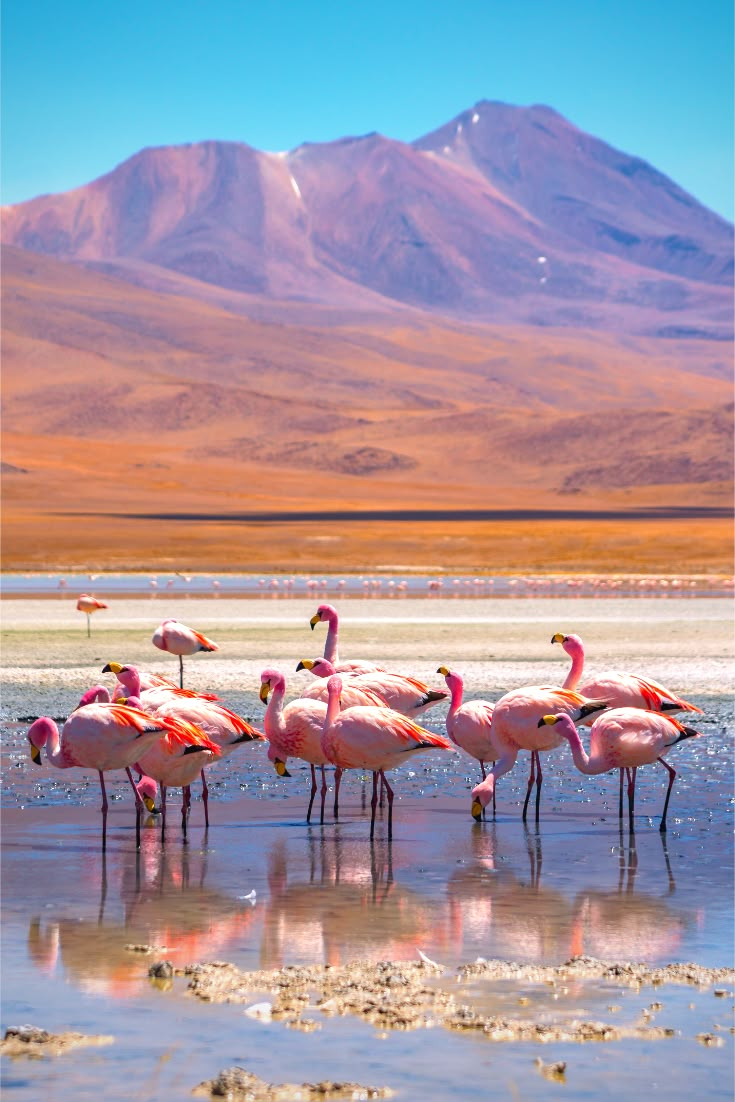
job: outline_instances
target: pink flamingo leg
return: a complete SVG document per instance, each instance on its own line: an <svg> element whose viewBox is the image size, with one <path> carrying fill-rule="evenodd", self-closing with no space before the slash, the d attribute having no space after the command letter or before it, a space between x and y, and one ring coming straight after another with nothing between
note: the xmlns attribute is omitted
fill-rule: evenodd
<svg viewBox="0 0 735 1102"><path fill-rule="evenodd" d="M180 688L182 689L184 688L183 679L183 656L179 654L180 674Z"/></svg>
<svg viewBox="0 0 735 1102"><path fill-rule="evenodd" d="M623 801L624 779L624 772L623 768L620 768L619 773L619 820L622 821L623 815Z"/></svg>
<svg viewBox="0 0 735 1102"><path fill-rule="evenodd" d="M311 790L310 799L307 811L306 822L310 822L311 813L317 789L317 784L314 764L310 764L311 774Z"/></svg>
<svg viewBox="0 0 735 1102"><path fill-rule="evenodd" d="M126 772L129 780L134 792L136 811L136 848L140 850L141 844L140 826L141 824L141 816L144 806L137 789L135 783L130 767L126 767Z"/></svg>
<svg viewBox="0 0 735 1102"><path fill-rule="evenodd" d="M666 819L669 801L674 781L677 772L660 756L657 760L666 768L669 773L669 781L661 822L659 829L661 833L665 833L667 829L666 823Z"/></svg>
<svg viewBox="0 0 735 1102"><path fill-rule="evenodd" d="M187 821L190 808L191 799L190 786L187 785L182 788L182 830L185 840L187 833Z"/></svg>
<svg viewBox="0 0 735 1102"><path fill-rule="evenodd" d="M328 789L324 766L320 766L322 782L321 785L321 800L320 819L320 823L324 824L325 802Z"/></svg>
<svg viewBox="0 0 735 1102"><path fill-rule="evenodd" d="M528 781L526 798L524 804L522 819L525 822L527 818L527 811L531 793L535 781L536 773L536 765L537 755L536 751L532 751L531 762L531 767Z"/></svg>
<svg viewBox="0 0 735 1102"><path fill-rule="evenodd" d="M106 794L106 790L104 781L103 772L98 770L99 779L102 793L102 802L101 811L103 815L106 815L108 810L108 802Z"/></svg>
<svg viewBox="0 0 735 1102"><path fill-rule="evenodd" d="M537 750L536 755L537 762L536 785L535 820L537 824L539 823L540 813L540 804L541 788L543 776L541 766L541 761L539 752Z"/></svg>
<svg viewBox="0 0 735 1102"><path fill-rule="evenodd" d="M160 787L161 797L161 838L162 844L165 840L166 814L166 806L167 786L162 783Z"/></svg>
<svg viewBox="0 0 735 1102"><path fill-rule="evenodd" d="M635 793L636 771L635 767L630 768L626 767L626 772L628 779L628 800L629 822L629 829L630 833L634 833L634 801Z"/></svg>
<svg viewBox="0 0 735 1102"><path fill-rule="evenodd" d="M373 772L371 807L371 816L370 839L372 840L374 836L375 819L377 803L377 788L378 774L377 772Z"/></svg>
<svg viewBox="0 0 735 1102"><path fill-rule="evenodd" d="M486 772L484 764L485 763L481 760L480 759L481 774L483 782L486 778Z"/></svg>
<svg viewBox="0 0 735 1102"><path fill-rule="evenodd" d="M339 803L339 792L343 770L340 768L335 768L335 789L334 812L334 817L336 821L338 819Z"/></svg>
<svg viewBox="0 0 735 1102"><path fill-rule="evenodd" d="M382 779L387 794L389 811L388 820L388 839L392 840L392 824L393 804L394 792L381 770Z"/></svg>
<svg viewBox="0 0 735 1102"><path fill-rule="evenodd" d="M204 807L205 828L208 828L209 824L208 813L208 786L206 781L204 768L201 771L202 793L202 800Z"/></svg>

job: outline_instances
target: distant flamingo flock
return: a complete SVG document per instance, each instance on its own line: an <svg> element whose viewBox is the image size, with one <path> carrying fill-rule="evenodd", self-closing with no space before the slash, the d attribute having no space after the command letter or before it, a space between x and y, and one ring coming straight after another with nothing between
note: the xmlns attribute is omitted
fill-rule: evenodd
<svg viewBox="0 0 735 1102"><path fill-rule="evenodd" d="M413 677L368 662L344 661L339 654L339 618L333 605L321 604L309 622L312 630L325 623L327 630L323 657L299 660L294 670L309 670L315 678L298 698L286 703L286 676L273 666L262 671L258 695L266 707L262 733L211 694L184 689L184 657L219 650L217 643L174 619L165 619L153 632L152 645L179 658L179 683L113 660L100 671L117 677L110 689L98 684L87 691L60 731L52 718L40 716L27 731L33 761L40 765L42 748L49 763L59 769L77 767L97 771L101 787L104 843L108 805L104 777L108 771L125 770L134 792L138 846L142 811L152 811L159 787L162 834L166 825L167 788L182 788L181 826L185 835L191 807L190 785L201 778L205 825L209 825L208 790L205 771L238 748L266 742L268 758L278 775L289 778L288 759L301 760L310 766L311 788L306 818L310 822L316 795L320 788L320 823L324 823L328 787L325 768L334 767L334 818L338 819L340 782L346 769L372 775L370 838L374 836L379 787L388 800L387 836L392 837L394 791L385 774L411 759L417 753L433 750L459 752L479 763L481 780L472 790L471 817L481 821L489 804L496 813L496 781L513 768L521 750L532 756L522 820L535 787L535 820L539 822L542 779L541 758L568 741L574 764L582 774L620 770L619 819L623 820L623 787L627 780L629 829L633 833L636 772L643 765L660 763L669 775L660 828L663 833L676 771L664 759L672 748L701 733L673 717L673 712L695 713L701 710L650 679L627 673L587 675L582 640L574 634L555 633L552 638L572 659L564 684L519 686L494 702L478 699L463 701L463 676L443 664L436 669L446 685L433 687ZM416 721L425 711L447 701L446 737L427 730ZM76 605L89 616L106 604L84 593ZM589 753L584 747L577 725L589 726Z"/></svg>

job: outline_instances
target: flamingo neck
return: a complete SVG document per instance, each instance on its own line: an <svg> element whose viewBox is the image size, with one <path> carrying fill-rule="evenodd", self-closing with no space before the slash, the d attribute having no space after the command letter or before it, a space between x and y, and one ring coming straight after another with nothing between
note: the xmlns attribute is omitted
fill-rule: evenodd
<svg viewBox="0 0 735 1102"><path fill-rule="evenodd" d="M93 703L110 703L110 693L106 686L95 686L85 692L80 699L77 709Z"/></svg>
<svg viewBox="0 0 735 1102"><path fill-rule="evenodd" d="M584 774L590 775L605 771L604 767L600 770L590 759L582 744L580 736L573 722L567 715L559 723L559 733L569 741L574 763L577 769Z"/></svg>
<svg viewBox="0 0 735 1102"><path fill-rule="evenodd" d="M336 614L331 614L328 620L328 629L324 649L323 657L333 665L337 665L339 660L338 655L338 619Z"/></svg>
<svg viewBox="0 0 735 1102"><path fill-rule="evenodd" d="M340 712L340 694L342 686L340 682L338 685L332 684L328 685L328 699L327 710L324 723L324 730L326 731L332 726Z"/></svg>
<svg viewBox="0 0 735 1102"><path fill-rule="evenodd" d="M572 665L562 687L568 690L574 690L580 682L584 666L584 650L581 640L576 637L570 637L564 645L564 649L572 660Z"/></svg>
<svg viewBox="0 0 735 1102"><path fill-rule="evenodd" d="M285 682L277 682L272 690L271 696L265 711L264 722L265 732L269 739L276 739L285 733L286 727L283 714L283 705L285 694Z"/></svg>
<svg viewBox="0 0 735 1102"><path fill-rule="evenodd" d="M57 725L53 721L49 721L47 728L48 733L46 738L39 748L45 747L47 761L52 765L58 768L67 768L69 763L65 761L61 746L59 731Z"/></svg>
<svg viewBox="0 0 735 1102"><path fill-rule="evenodd" d="M449 710L447 716L447 725L451 724L458 710L461 706L463 698L463 684L462 679L455 675L447 683L451 693Z"/></svg>
<svg viewBox="0 0 735 1102"><path fill-rule="evenodd" d="M118 679L125 688L128 697L140 698L141 686L140 676L138 670L134 667L129 667L124 673L121 671L122 676L118 673Z"/></svg>

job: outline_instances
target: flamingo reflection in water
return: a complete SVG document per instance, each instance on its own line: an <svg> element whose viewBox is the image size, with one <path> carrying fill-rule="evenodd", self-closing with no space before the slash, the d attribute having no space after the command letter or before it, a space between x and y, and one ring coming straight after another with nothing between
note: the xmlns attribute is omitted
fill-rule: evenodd
<svg viewBox="0 0 735 1102"><path fill-rule="evenodd" d="M89 858L87 879L100 887L96 917L80 917L75 913L51 918L49 912L31 917L28 934L28 955L40 971L49 974L62 970L66 979L84 991L118 999L135 997L145 989L148 964L157 958L125 946L154 946L165 950L165 956L178 965L216 957L241 940L255 920L257 912L251 905L207 886L208 852L193 853L186 847L170 852L160 845L157 831L144 830L141 852L119 851L114 863L103 853Z"/></svg>
<svg viewBox="0 0 735 1102"><path fill-rule="evenodd" d="M265 911L261 957L262 968L278 968L290 963L320 961L336 966L352 960L417 960L418 951L450 944L446 909L440 900L432 900L394 879L392 843L385 839L371 843L368 856L366 841L343 835L339 823L329 834L309 829L307 854L299 855L280 838L269 852L268 867L269 898Z"/></svg>

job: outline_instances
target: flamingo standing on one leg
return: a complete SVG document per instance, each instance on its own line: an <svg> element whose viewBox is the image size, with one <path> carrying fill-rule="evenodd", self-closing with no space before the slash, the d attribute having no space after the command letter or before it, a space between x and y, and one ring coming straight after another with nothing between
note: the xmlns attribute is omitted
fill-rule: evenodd
<svg viewBox="0 0 735 1102"><path fill-rule="evenodd" d="M377 801L377 780L380 775L385 782L389 808L388 837L392 839L392 824L393 790L385 778L385 771L404 763L415 752L437 748L449 750L455 749L449 740L425 730L400 713L390 709L373 706L359 706L340 711L340 697L342 682L340 675L334 675L328 679L328 702L321 742L322 750L327 758L342 769L353 768L368 770L373 773L370 838L373 839Z"/></svg>
<svg viewBox="0 0 735 1102"><path fill-rule="evenodd" d="M562 738L560 734L549 729L538 730L538 716L554 712L572 714L577 720L608 707L605 701L587 700L577 693L555 687L529 686L506 693L495 705L491 726L492 737L500 755L486 779L472 790L472 814L476 821L480 821L483 809L492 799L496 779L512 769L520 749L532 751L532 761L522 818L525 823L532 786L536 784L535 819L539 822L542 775L539 753L559 747Z"/></svg>
<svg viewBox="0 0 735 1102"><path fill-rule="evenodd" d="M318 623L325 622L329 625L324 650L324 658L331 662L335 668L334 672L345 673L360 673L378 671L382 668L370 662L351 662L341 663L338 654L338 637L339 623L337 610L330 604L321 604L310 621L312 632Z"/></svg>
<svg viewBox="0 0 735 1102"><path fill-rule="evenodd" d="M142 753L152 748L166 733L167 725L164 720L155 720L140 710L109 703L90 703L80 707L69 716L60 733L55 722L50 717L41 717L32 724L28 732L32 760L37 764L41 763L41 748L46 747L46 758L52 766L63 769L74 767L93 769L98 772L102 796L103 834L103 847L106 841L106 820L108 809L104 773L114 769L125 769L136 796L136 842L140 843L139 827L142 798L136 787L130 769Z"/></svg>
<svg viewBox="0 0 735 1102"><path fill-rule="evenodd" d="M87 619L87 636L91 637L91 616L95 611L108 608L107 604L88 594L81 594L77 600L76 609L85 612Z"/></svg>
<svg viewBox="0 0 735 1102"><path fill-rule="evenodd" d="M311 770L311 790L306 819L309 823L317 788L315 766L321 769L321 803L320 822L324 823L324 812L327 787L324 766L331 761L324 753L321 746L321 738L327 705L319 701L301 698L294 700L284 707L286 683L284 675L275 669L265 669L261 675L260 700L267 705L264 721L265 732L270 742L268 756L280 776L290 776L285 765L289 757L295 757L307 762ZM335 790L334 817L338 817L339 787L343 770L338 768L335 772Z"/></svg>
<svg viewBox="0 0 735 1102"><path fill-rule="evenodd" d="M433 689L421 681L406 675L377 670L355 675L344 675L343 680L343 694L356 689L365 690L382 701L385 706L413 718L439 702L447 699L449 692L445 689ZM304 690L301 696L312 699L327 700L326 680L338 672L333 664L326 659L320 658L313 660L301 660L296 669L308 669L319 679Z"/></svg>
<svg viewBox="0 0 735 1102"><path fill-rule="evenodd" d="M568 714L544 715L538 722L539 727L554 727L561 736L569 741L575 766L584 774L595 775L617 768L626 770L628 781L629 830L634 831L634 803L636 771L639 766L659 761L669 773L669 781L659 831L665 833L667 810L676 772L663 758L669 749L683 740L692 737L701 737L700 733L675 719L657 712L631 708L617 708L604 713L595 720L590 730L590 754L586 753L573 721Z"/></svg>
<svg viewBox="0 0 735 1102"><path fill-rule="evenodd" d="M446 719L447 733L452 741L471 757L479 761L483 781L486 776L485 761L495 762L500 756L500 752L494 744L491 732L491 727L494 704L484 700L472 700L463 703L463 678L457 673L450 670L444 665L436 671L444 676L451 695L450 707ZM495 813L495 790L493 790L493 813Z"/></svg>
<svg viewBox="0 0 735 1102"><path fill-rule="evenodd" d="M218 645L193 629L186 626L174 619L165 619L153 633L152 641L155 646L162 650L179 656L180 676L180 687L183 688L183 656L192 655L200 651L211 652L219 650Z"/></svg>
<svg viewBox="0 0 735 1102"><path fill-rule="evenodd" d="M576 691L588 698L608 700L611 709L631 707L669 714L679 711L701 713L701 709L679 697L653 680L643 678L633 674L610 672L586 679L581 684L585 658L583 640L576 634L565 635L559 632L550 639L552 644L559 643L572 660L572 665L562 687ZM623 798L623 771L621 767L619 790L619 816L622 820Z"/></svg>

